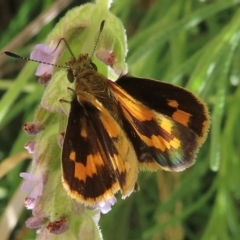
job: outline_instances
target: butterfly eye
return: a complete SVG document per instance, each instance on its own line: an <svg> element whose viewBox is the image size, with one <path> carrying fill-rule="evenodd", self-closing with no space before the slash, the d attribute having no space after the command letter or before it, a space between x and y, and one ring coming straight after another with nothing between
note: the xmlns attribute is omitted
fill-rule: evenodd
<svg viewBox="0 0 240 240"><path fill-rule="evenodd" d="M96 72L97 70L97 66L92 62L90 62L91 65Z"/></svg>
<svg viewBox="0 0 240 240"><path fill-rule="evenodd" d="M74 81L74 75L71 69L68 69L67 76L68 81L71 83L75 82Z"/></svg>

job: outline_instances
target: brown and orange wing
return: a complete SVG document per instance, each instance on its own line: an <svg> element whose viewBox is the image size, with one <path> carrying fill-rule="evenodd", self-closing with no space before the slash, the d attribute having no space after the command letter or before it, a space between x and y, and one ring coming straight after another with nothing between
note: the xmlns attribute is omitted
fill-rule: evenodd
<svg viewBox="0 0 240 240"><path fill-rule="evenodd" d="M124 128L135 149L139 161L143 169L154 170L159 166L166 170L180 171L192 165L197 151L204 141L209 127L209 116L206 106L196 96L184 89L179 87L153 80L136 78L128 76L124 76L118 79L116 83L109 82L110 87L115 95L121 108L124 120Z"/></svg>
<svg viewBox="0 0 240 240"><path fill-rule="evenodd" d="M70 196L82 202L87 205L93 205L97 203L111 199L117 191L121 191L123 197L127 196L133 191L137 177L138 171L138 164L135 152L131 143L119 125L97 99L87 94L86 101L79 103L76 98L72 99L70 112L62 150L62 177L64 186L67 190Z"/></svg>

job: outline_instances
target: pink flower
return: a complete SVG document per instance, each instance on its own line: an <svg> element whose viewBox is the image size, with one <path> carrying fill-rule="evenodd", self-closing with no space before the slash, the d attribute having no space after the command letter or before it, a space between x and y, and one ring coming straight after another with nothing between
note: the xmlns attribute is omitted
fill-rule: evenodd
<svg viewBox="0 0 240 240"><path fill-rule="evenodd" d="M44 129L43 125L41 123L37 122L27 122L29 123L25 123L22 127L25 132L30 135L35 135Z"/></svg>
<svg viewBox="0 0 240 240"><path fill-rule="evenodd" d="M101 49L96 52L96 57L105 64L111 67L113 67L114 63L117 61L116 56L114 53L104 49Z"/></svg>
<svg viewBox="0 0 240 240"><path fill-rule="evenodd" d="M36 216L28 218L26 222L25 223L28 228L38 228L42 226L44 222L44 219L40 217L34 217Z"/></svg>
<svg viewBox="0 0 240 240"><path fill-rule="evenodd" d="M38 76L47 76L51 75L52 71L54 67L53 65L48 65L51 64L55 64L55 63L60 52L61 48L59 47L58 47L55 52L55 46L52 47L52 48L47 45L41 44L37 44L31 53L30 56L31 59L42 62L44 63L40 63L36 71L35 75ZM46 63L48 64L43 64Z"/></svg>
<svg viewBox="0 0 240 240"><path fill-rule="evenodd" d="M44 184L44 174L42 177L38 177L30 173L23 172L19 174L21 175L20 176L25 179L21 187L22 192L23 191L30 192L30 193L29 197L25 199L25 205L27 209L32 209L35 207L36 199L42 195L43 188Z"/></svg>
<svg viewBox="0 0 240 240"><path fill-rule="evenodd" d="M105 214L109 212L110 210L111 212L111 208L117 201L116 197L114 196L113 198L107 201L100 202L100 203L95 206L95 209L97 209L101 211L101 213Z"/></svg>
<svg viewBox="0 0 240 240"><path fill-rule="evenodd" d="M31 154L34 153L35 141L28 141L24 146L24 147L28 152L29 153Z"/></svg>
<svg viewBox="0 0 240 240"><path fill-rule="evenodd" d="M25 199L24 204L27 209L29 210L34 208L36 204L36 200L37 199L28 197L26 198Z"/></svg>

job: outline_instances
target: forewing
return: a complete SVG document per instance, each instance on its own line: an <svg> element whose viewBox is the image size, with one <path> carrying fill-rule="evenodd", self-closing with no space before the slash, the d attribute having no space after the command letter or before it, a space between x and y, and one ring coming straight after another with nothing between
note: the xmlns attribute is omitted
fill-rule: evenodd
<svg viewBox="0 0 240 240"><path fill-rule="evenodd" d="M136 155L133 147L117 122L111 116L107 110L93 97L87 94L86 101L82 101L80 105L76 98L71 103L71 107L62 152L62 164L63 180L64 186L72 197L88 205L93 205L97 203L111 199L116 192L120 190L123 197L128 196L134 188L138 172L138 164Z"/></svg>
<svg viewBox="0 0 240 240"><path fill-rule="evenodd" d="M190 92L183 88L170 84L154 80L148 79L138 78L126 75L119 78L116 82L120 87L124 89L127 93L143 104L151 109L155 110L157 112L170 117L170 118L184 126L191 129L197 134L198 138L198 144L200 147L205 140L207 135L210 123L210 118L207 107L199 98Z"/></svg>
<svg viewBox="0 0 240 240"><path fill-rule="evenodd" d="M155 170L157 166L157 162L164 170L180 171L192 165L194 162L195 155L197 150L200 145L200 136L189 127L188 124L184 124L180 121L184 121L187 113L183 112L178 113L178 121L172 117L168 116L171 114L162 113L161 107L152 109L134 98L116 84L110 81L109 84L118 101L125 119L123 122L124 124L124 128L132 142L142 167L143 168L151 170ZM144 103L144 99L149 97L146 90L145 97L140 98ZM135 89L139 87L135 82ZM160 98L160 105L161 103L161 96ZM166 102L161 104L166 104Z"/></svg>

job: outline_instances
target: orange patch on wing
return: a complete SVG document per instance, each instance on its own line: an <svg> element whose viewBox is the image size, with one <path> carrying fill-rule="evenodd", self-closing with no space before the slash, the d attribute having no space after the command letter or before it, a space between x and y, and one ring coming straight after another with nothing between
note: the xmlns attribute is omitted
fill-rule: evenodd
<svg viewBox="0 0 240 240"><path fill-rule="evenodd" d="M167 104L172 107L177 108L179 105L177 101L175 100L169 100Z"/></svg>
<svg viewBox="0 0 240 240"><path fill-rule="evenodd" d="M176 110L173 114L172 116L173 120L183 125L188 127L189 121L190 123L190 118L192 115L184 111L180 110Z"/></svg>
<svg viewBox="0 0 240 240"><path fill-rule="evenodd" d="M122 102L126 108L127 109L131 112L131 114L140 121L148 121L153 119L154 117L154 112L151 110L142 105L137 105L136 103L128 102L127 103L126 99L124 103Z"/></svg>
<svg viewBox="0 0 240 240"><path fill-rule="evenodd" d="M147 137L143 135L139 134L140 137L144 142L146 144L150 147L156 147L154 148L158 149L163 152L170 149L171 147L177 149L179 148L181 144L179 140L177 138L173 138L173 140L169 141L165 140L163 137L155 135L151 136L151 138Z"/></svg>
<svg viewBox="0 0 240 240"><path fill-rule="evenodd" d="M111 120L113 119L106 119L106 117L102 117L100 114L100 119L102 123L103 124L105 129L108 133L110 137L117 137L119 134L119 129L116 124L116 123Z"/></svg>
<svg viewBox="0 0 240 240"><path fill-rule="evenodd" d="M160 149L163 153L166 149L166 142L162 137L154 135L150 138L141 134L139 134L140 137L144 142L146 144L150 147L155 147L156 149Z"/></svg>
<svg viewBox="0 0 240 240"><path fill-rule="evenodd" d="M170 150L168 149L173 148L178 149L180 146L180 142L177 138L173 138L173 140L169 141L168 141L163 138L164 137L158 136L159 140L162 142L165 147L164 152L166 149Z"/></svg>
<svg viewBox="0 0 240 240"><path fill-rule="evenodd" d="M160 150L164 152L166 149L166 147L167 141L160 136L156 136L154 134L151 138L151 142L153 143L152 146L156 147L154 148L159 148Z"/></svg>
<svg viewBox="0 0 240 240"><path fill-rule="evenodd" d="M171 148L172 147L176 149L178 149L181 145L181 143L179 139L175 138L172 138L174 139L170 141Z"/></svg>
<svg viewBox="0 0 240 240"><path fill-rule="evenodd" d="M117 97L122 106L130 112L131 112L132 115L140 121L148 121L153 119L154 117L154 112L150 109L145 106L144 105L133 98L123 90L114 84L111 84L111 86L114 90Z"/></svg>
<svg viewBox="0 0 240 240"><path fill-rule="evenodd" d="M161 118L160 125L161 128L165 130L164 131L168 132L167 133L171 134L172 124L170 120L166 118Z"/></svg>
<svg viewBox="0 0 240 240"><path fill-rule="evenodd" d="M105 164L103 162L101 156L98 152L97 154L92 155L88 155L87 158L86 165L85 167L82 163L76 162L75 164L75 168L74 177L85 182L87 177L91 177L94 175L92 174L97 174L97 170L96 166L101 166Z"/></svg>
<svg viewBox="0 0 240 240"><path fill-rule="evenodd" d="M71 161L75 161L76 159L76 152L72 151L71 152L69 156L69 158Z"/></svg>
<svg viewBox="0 0 240 240"><path fill-rule="evenodd" d="M87 131L85 129L81 129L80 134L83 138L87 138L88 134L87 136Z"/></svg>

